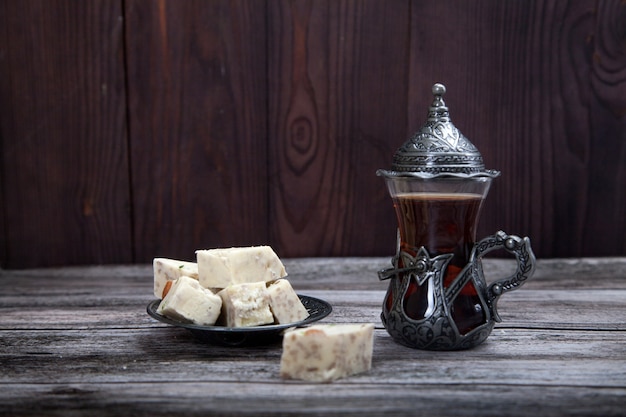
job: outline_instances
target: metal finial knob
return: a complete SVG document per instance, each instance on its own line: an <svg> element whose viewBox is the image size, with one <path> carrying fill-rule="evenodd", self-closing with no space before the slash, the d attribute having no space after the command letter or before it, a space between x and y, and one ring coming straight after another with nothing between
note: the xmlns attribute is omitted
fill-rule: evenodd
<svg viewBox="0 0 626 417"><path fill-rule="evenodd" d="M441 96L445 94L446 93L446 89L444 85L439 83L437 83L433 85L432 89L433 95L437 96Z"/></svg>
<svg viewBox="0 0 626 417"><path fill-rule="evenodd" d="M444 101L442 97L446 92L446 89L444 85L439 83L435 83L432 88L432 92L435 97L431 107L436 109L437 108L446 106Z"/></svg>

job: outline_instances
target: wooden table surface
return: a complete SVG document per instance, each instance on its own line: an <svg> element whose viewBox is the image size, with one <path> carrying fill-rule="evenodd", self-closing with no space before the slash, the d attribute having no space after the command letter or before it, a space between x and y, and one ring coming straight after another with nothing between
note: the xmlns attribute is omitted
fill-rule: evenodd
<svg viewBox="0 0 626 417"><path fill-rule="evenodd" d="M223 347L201 342L186 330L165 325L146 315L146 305L153 299L151 265L76 267L32 270L0 271L0 415L113 415L117 416L146 415L315 415L542 416L586 415L609 416L626 415L626 258L539 259L535 276L521 289L504 295L498 305L503 320L484 344L472 350L456 352L419 351L401 346L391 340L378 318L387 282L379 282L375 271L389 266L389 258L325 258L284 260L292 284L299 293L325 299L333 305L333 313L321 322L372 322L376 324L372 371L325 384L280 379L279 372L281 342L249 347ZM487 277L498 278L513 272L512 260L488 259L484 261Z"/></svg>

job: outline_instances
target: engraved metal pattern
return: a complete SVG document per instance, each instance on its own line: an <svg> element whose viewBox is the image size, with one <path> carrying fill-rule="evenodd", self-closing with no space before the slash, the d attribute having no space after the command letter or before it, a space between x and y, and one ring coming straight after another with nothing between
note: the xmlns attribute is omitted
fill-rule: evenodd
<svg viewBox="0 0 626 417"><path fill-rule="evenodd" d="M429 110L427 122L407 141L396 152L393 159L392 170L379 170L376 174L384 176L415 176L425 178L430 178L443 176L466 177L474 177L478 176L497 177L500 173L494 170L486 170L481 155L478 150L451 122L448 109L442 97L446 91L445 87L441 84L435 84L432 89L434 96L434 100Z"/></svg>
<svg viewBox="0 0 626 417"><path fill-rule="evenodd" d="M497 300L503 293L519 288L534 272L535 258L528 238L520 238L501 231L480 241L472 249L469 262L446 289L443 285L443 277L453 254L443 254L431 258L426 249L422 246L414 256L399 249L392 261L393 267L379 271L379 280L391 279L389 289L392 299L392 305L388 312L383 308L381 319L389 334L399 343L414 348L430 350L456 350L472 348L484 342L491 332L496 322L501 321L496 309ZM454 300L466 284L471 281L474 285L485 311L485 323L464 334L460 334L451 313L451 307ZM515 255L517 262L517 270L512 276L495 281L487 288L482 268L481 258L484 254L498 248L503 248ZM412 319L407 315L403 306L403 300L412 279L420 286L426 285L434 301L433 308L429 308L427 316L419 320Z"/></svg>

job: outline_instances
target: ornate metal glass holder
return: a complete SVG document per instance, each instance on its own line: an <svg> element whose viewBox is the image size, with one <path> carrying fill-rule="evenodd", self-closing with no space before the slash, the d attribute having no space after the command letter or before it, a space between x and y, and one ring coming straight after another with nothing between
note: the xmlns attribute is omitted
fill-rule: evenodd
<svg viewBox="0 0 626 417"><path fill-rule="evenodd" d="M500 319L496 307L499 297L506 292L519 288L534 272L535 260L528 237L523 238L500 231L476 243L476 230L482 203L488 192L492 179L500 175L499 171L485 169L482 157L476 148L451 122L448 109L443 100L444 86L436 83L433 87L434 101L430 108L427 123L394 154L392 170L380 170L376 173L385 178L398 217L398 247L390 268L379 272L379 279L390 281L383 305L381 319L388 332L397 342L414 348L434 350L454 350L471 348L483 342ZM481 262L482 255L496 249L503 249L514 255L517 261L517 270L512 276L497 280L488 286L485 280Z"/></svg>

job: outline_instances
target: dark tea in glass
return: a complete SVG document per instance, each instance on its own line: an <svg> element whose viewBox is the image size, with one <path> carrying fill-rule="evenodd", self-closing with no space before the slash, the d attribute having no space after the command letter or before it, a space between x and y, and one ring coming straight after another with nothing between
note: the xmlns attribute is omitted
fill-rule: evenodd
<svg viewBox="0 0 626 417"><path fill-rule="evenodd" d="M396 180L388 180L398 223L400 243L400 250L415 257L420 247L424 247L432 258L445 253L453 255L444 272L443 284L446 289L468 263L471 251L476 240L476 229L483 200L488 190L490 181L483 179L473 181L448 179L427 181L420 183ZM487 319L485 311L473 282L470 280L462 289L451 305L450 312L460 334L462 335L485 323ZM433 282L429 280L420 285L415 278L407 274L405 278L410 279L407 290L404 295L403 308L408 317L415 320L421 320L431 315L435 305L432 298L433 290ZM388 291L384 305L387 312L392 306L391 291ZM405 267L400 258L400 268Z"/></svg>

